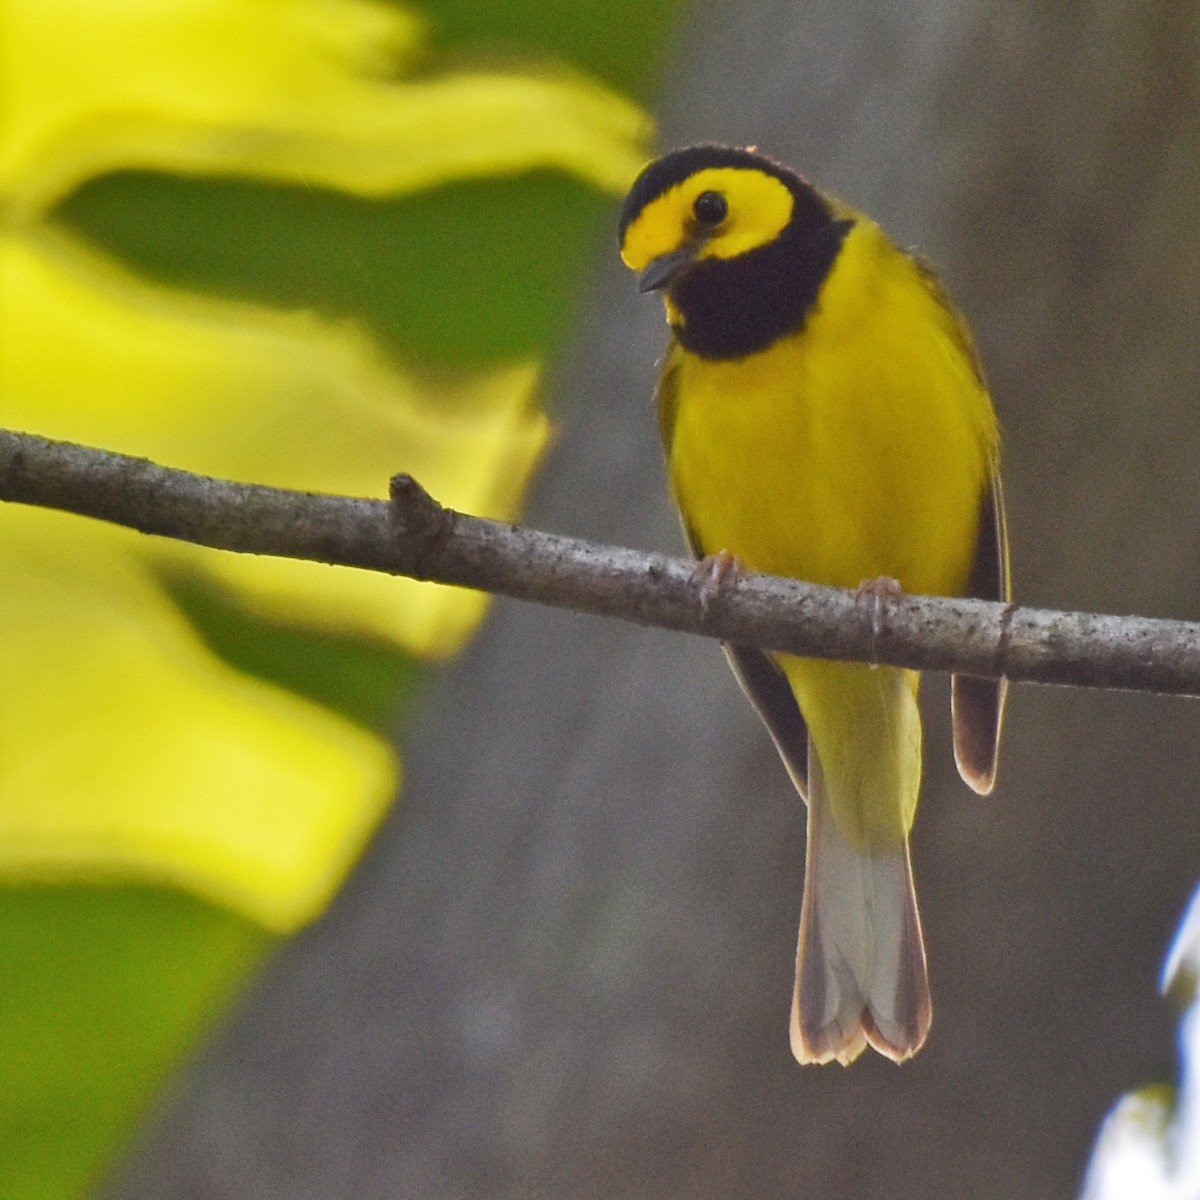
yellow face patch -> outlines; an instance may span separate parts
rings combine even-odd
[[[621,251],[622,260],[632,269],[640,272],[655,259],[693,242],[699,243],[697,258],[732,258],[770,242],[784,229],[792,216],[793,195],[781,180],[761,170],[742,167],[720,167],[700,170],[648,203],[627,228]],[[706,192],[717,192],[725,198],[729,211],[724,221],[714,229],[700,225],[695,216],[696,199]]]

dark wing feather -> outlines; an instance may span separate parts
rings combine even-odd
[[[807,800],[807,772],[808,732],[797,703],[784,674],[767,653],[755,647],[723,643],[722,647],[736,678],[764,722],[795,784]],[[673,343],[665,362],[658,389],[659,422],[664,447],[669,458],[678,400],[675,386],[678,345]],[[693,554],[698,558],[714,551],[705,547],[688,523],[686,514],[681,514],[686,539]]]
[[[955,759],[962,778],[979,794],[989,794],[994,785],[1007,681],[957,674],[952,676],[952,721]],[[978,542],[965,593],[968,597],[1006,602],[1011,599],[1011,587],[1008,542],[1002,489],[998,474],[994,472],[982,506]]]
[[[955,758],[961,776],[977,793],[988,794],[994,786],[999,742],[1007,681],[955,674],[952,678],[952,718]],[[985,494],[981,510],[978,540],[965,594],[973,598],[1007,602],[1011,599],[1008,540],[1000,477],[993,466],[990,484]],[[915,264],[925,284],[945,315],[946,331],[971,365],[981,386],[984,382],[977,352],[966,325],[950,301],[938,277],[928,264],[914,257]]]
[[[802,797],[807,801],[808,755],[808,731],[796,700],[784,674],[767,653],[756,648],[723,643],[723,649],[736,677],[766,726],[791,777]]]

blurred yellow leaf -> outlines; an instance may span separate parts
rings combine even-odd
[[[235,174],[317,183],[364,195],[394,194],[452,180],[552,166],[568,170],[608,190],[622,191],[640,166],[648,121],[636,106],[591,81],[564,73],[453,72],[401,82],[399,74],[416,66],[423,52],[423,22],[410,11],[367,0],[32,0],[7,4],[3,11],[4,70],[0,86],[0,192],[8,192],[22,214],[44,210],[88,177],[119,167],[148,166],[182,172]]]
[[[181,886],[243,912],[275,930],[289,931],[321,909],[393,792],[396,764],[384,743],[328,711],[232,670],[208,652],[133,552],[135,534],[37,510],[7,512],[0,547],[0,678],[0,862],[8,879],[103,880],[129,876]]]
[[[399,78],[422,60],[423,24],[412,12],[365,0],[19,0],[0,9],[0,410],[4,423],[226,477],[320,491],[383,495],[391,474],[408,470],[451,506],[504,518],[514,512],[549,430],[534,402],[537,364],[511,364],[438,390],[416,382],[356,325],[175,291],[146,281],[47,220],[50,207],[98,172],[127,168],[250,176],[374,196],[541,167],[561,168],[610,191],[623,189],[639,164],[646,121],[635,107],[592,82],[563,74],[458,73]],[[385,638],[426,657],[452,653],[480,619],[485,600],[470,593],[319,566],[203,552],[49,514],[0,513],[0,672],[0,877],[164,879],[231,906],[276,929],[291,929],[319,910],[377,820],[397,778],[394,758],[380,742],[325,711],[230,669],[206,650],[155,579],[154,563],[183,557],[272,618]]]
[[[535,365],[508,367],[435,393],[402,373],[353,325],[167,290],[140,280],[66,235],[43,228],[32,237],[0,238],[0,315],[6,344],[3,357],[4,419],[8,425],[129,453],[223,478],[344,494],[386,496],[389,478],[400,470],[413,474],[441,501],[464,511],[508,517],[515,509],[549,429],[533,402]],[[393,640],[415,653],[436,656],[454,652],[481,617],[487,598],[479,593],[289,560],[215,554],[166,541],[151,541],[139,549],[173,559],[183,558],[241,592],[245,601],[274,617]]]

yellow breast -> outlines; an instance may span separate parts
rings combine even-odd
[[[670,480],[689,529],[705,552],[730,550],[749,568],[846,588],[880,575],[896,578],[908,592],[954,594],[963,587],[975,545],[980,507],[998,439],[994,415],[961,328],[912,261],[893,247],[873,224],[860,218],[845,242],[804,330],[741,360],[711,361],[674,347],[662,380]]]

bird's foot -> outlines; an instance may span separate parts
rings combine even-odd
[[[872,655],[877,659],[878,644],[884,632],[886,619],[886,607],[888,603],[903,596],[903,589],[898,580],[884,575],[862,581],[856,590],[856,600],[860,603],[869,601],[871,604]]]
[[[690,577],[690,583],[697,588],[701,608],[706,611],[713,600],[728,586],[735,582],[742,570],[740,562],[735,555],[724,549],[714,554],[704,556],[697,564]]]

